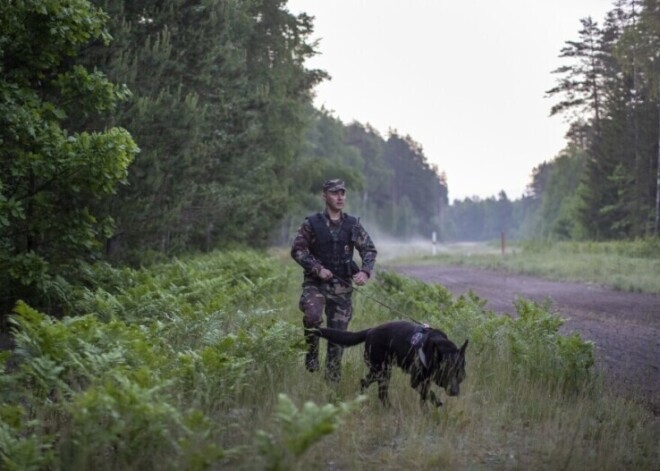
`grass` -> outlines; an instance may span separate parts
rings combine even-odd
[[[75,292],[72,309],[98,313],[70,324],[69,331],[26,310],[24,336],[18,339],[21,367],[13,374],[0,377],[0,464],[7,469],[172,469],[371,470],[417,469],[504,470],[514,469],[583,470],[656,469],[660,458],[660,421],[649,410],[610,391],[605,382],[588,370],[590,347],[578,339],[562,340],[555,317],[530,304],[521,304],[516,320],[484,312],[477,299],[454,299],[442,288],[383,273],[365,287],[369,295],[446,331],[457,344],[468,337],[467,378],[458,397],[442,396],[442,408],[422,407],[407,375],[395,368],[390,388],[391,408],[381,406],[375,384],[361,398],[358,381],[366,373],[361,346],[345,349],[342,381],[334,388],[324,382],[322,371],[311,375],[303,367],[301,314],[297,308],[301,276],[291,261],[265,260],[261,254],[205,255],[140,271],[117,274],[113,290]],[[351,331],[369,327],[397,317],[382,306],[356,293]]]
[[[350,414],[344,417],[342,425],[333,433],[312,447],[295,465],[295,469],[393,470],[400,469],[434,470],[439,469],[502,470],[516,469],[585,470],[653,469],[660,458],[660,447],[656,439],[660,430],[660,422],[646,409],[638,404],[619,397],[596,376],[588,377],[577,391],[567,392],[560,386],[544,384],[520,375],[511,366],[514,362],[509,353],[501,351],[496,355],[485,354],[477,348],[468,348],[468,375],[459,397],[443,398],[444,406],[438,409],[420,406],[417,393],[410,388],[408,375],[395,368],[390,388],[391,408],[383,408],[378,401],[375,384],[366,393],[367,398]],[[295,364],[279,366],[287,371],[281,376],[288,379],[278,387],[299,404],[311,400],[320,403],[354,400],[359,394],[359,380],[366,373],[361,345],[345,350],[342,381],[335,390],[324,383],[322,373],[310,374],[302,368],[302,355]],[[356,296],[354,320],[350,329],[359,330],[387,320],[391,314],[365,297]],[[295,310],[286,312],[291,323],[299,322],[300,315]],[[292,296],[293,304],[298,291],[294,285]],[[477,309],[477,305],[469,305],[467,309]],[[269,414],[260,414],[266,422]]]
[[[375,386],[366,392],[367,399],[346,417],[337,431],[312,447],[296,464],[295,469],[343,469],[347,470],[380,469],[418,469],[422,470],[451,469],[493,470],[520,469],[612,470],[627,469],[652,469],[660,456],[657,441],[660,425],[650,413],[638,405],[621,399],[603,389],[598,380],[585,384],[583,392],[568,395],[557,389],[550,390],[528,381],[521,381],[501,358],[490,360],[473,351],[468,357],[468,376],[461,396],[444,399],[445,405],[438,409],[420,407],[417,393],[410,388],[407,376],[395,369],[390,390],[392,408],[383,408],[377,399]],[[358,384],[366,369],[362,363],[361,346],[346,350],[343,379],[336,390],[327,387],[320,374],[310,374],[303,370],[301,361],[294,365],[285,365],[287,382],[267,389],[284,390],[298,405],[309,400],[321,402],[354,400],[359,394]],[[263,427],[268,426],[268,413],[259,414]]]
[[[387,263],[391,266],[407,264],[432,265],[456,265],[483,268],[541,277],[549,279],[596,283],[622,291],[660,294],[660,242],[655,241],[637,242],[612,242],[594,243],[565,242],[550,244],[518,244],[507,247],[503,255],[499,246],[494,244],[444,244],[437,247],[435,255],[431,254],[429,247],[412,246],[403,256],[393,257]]]

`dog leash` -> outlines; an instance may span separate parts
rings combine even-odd
[[[336,279],[357,292],[368,299],[386,308],[402,317],[407,319],[419,325],[423,326],[428,327],[428,325],[420,322],[405,314],[399,310],[391,306],[390,306],[376,298],[367,294],[363,289],[353,285],[352,283],[338,276],[334,275],[333,278]]]

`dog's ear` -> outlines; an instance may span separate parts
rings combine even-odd
[[[460,347],[460,351],[461,355],[465,355],[465,353],[468,343],[468,339],[466,339],[466,340],[462,346]]]
[[[451,342],[445,339],[441,338],[436,338],[434,339],[430,339],[429,344],[430,347],[437,357],[438,356],[440,359],[444,356],[456,352],[456,346]]]

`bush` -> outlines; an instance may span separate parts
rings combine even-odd
[[[428,323],[445,331],[451,339],[460,344],[466,338],[470,339],[470,349],[478,351],[479,355],[503,363],[510,363],[514,373],[519,377],[523,377],[546,384],[576,389],[588,378],[593,361],[593,346],[591,342],[583,341],[577,334],[571,337],[564,337],[558,331],[563,322],[561,318],[549,312],[549,306],[543,306],[519,298],[516,304],[517,317],[501,316],[484,308],[485,302],[472,293],[453,299],[447,289],[438,284],[427,284],[420,281],[405,278],[392,273],[380,273],[376,287],[376,296],[391,301],[398,311],[411,314],[409,318]]]

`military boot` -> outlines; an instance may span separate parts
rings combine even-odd
[[[325,380],[329,383],[338,383],[341,378],[341,361],[343,353],[343,347],[329,342],[327,351],[325,375]]]
[[[308,371],[313,372],[318,371],[319,367],[319,337],[311,332],[305,331],[305,339],[308,346],[308,350],[305,356],[305,366]]]

